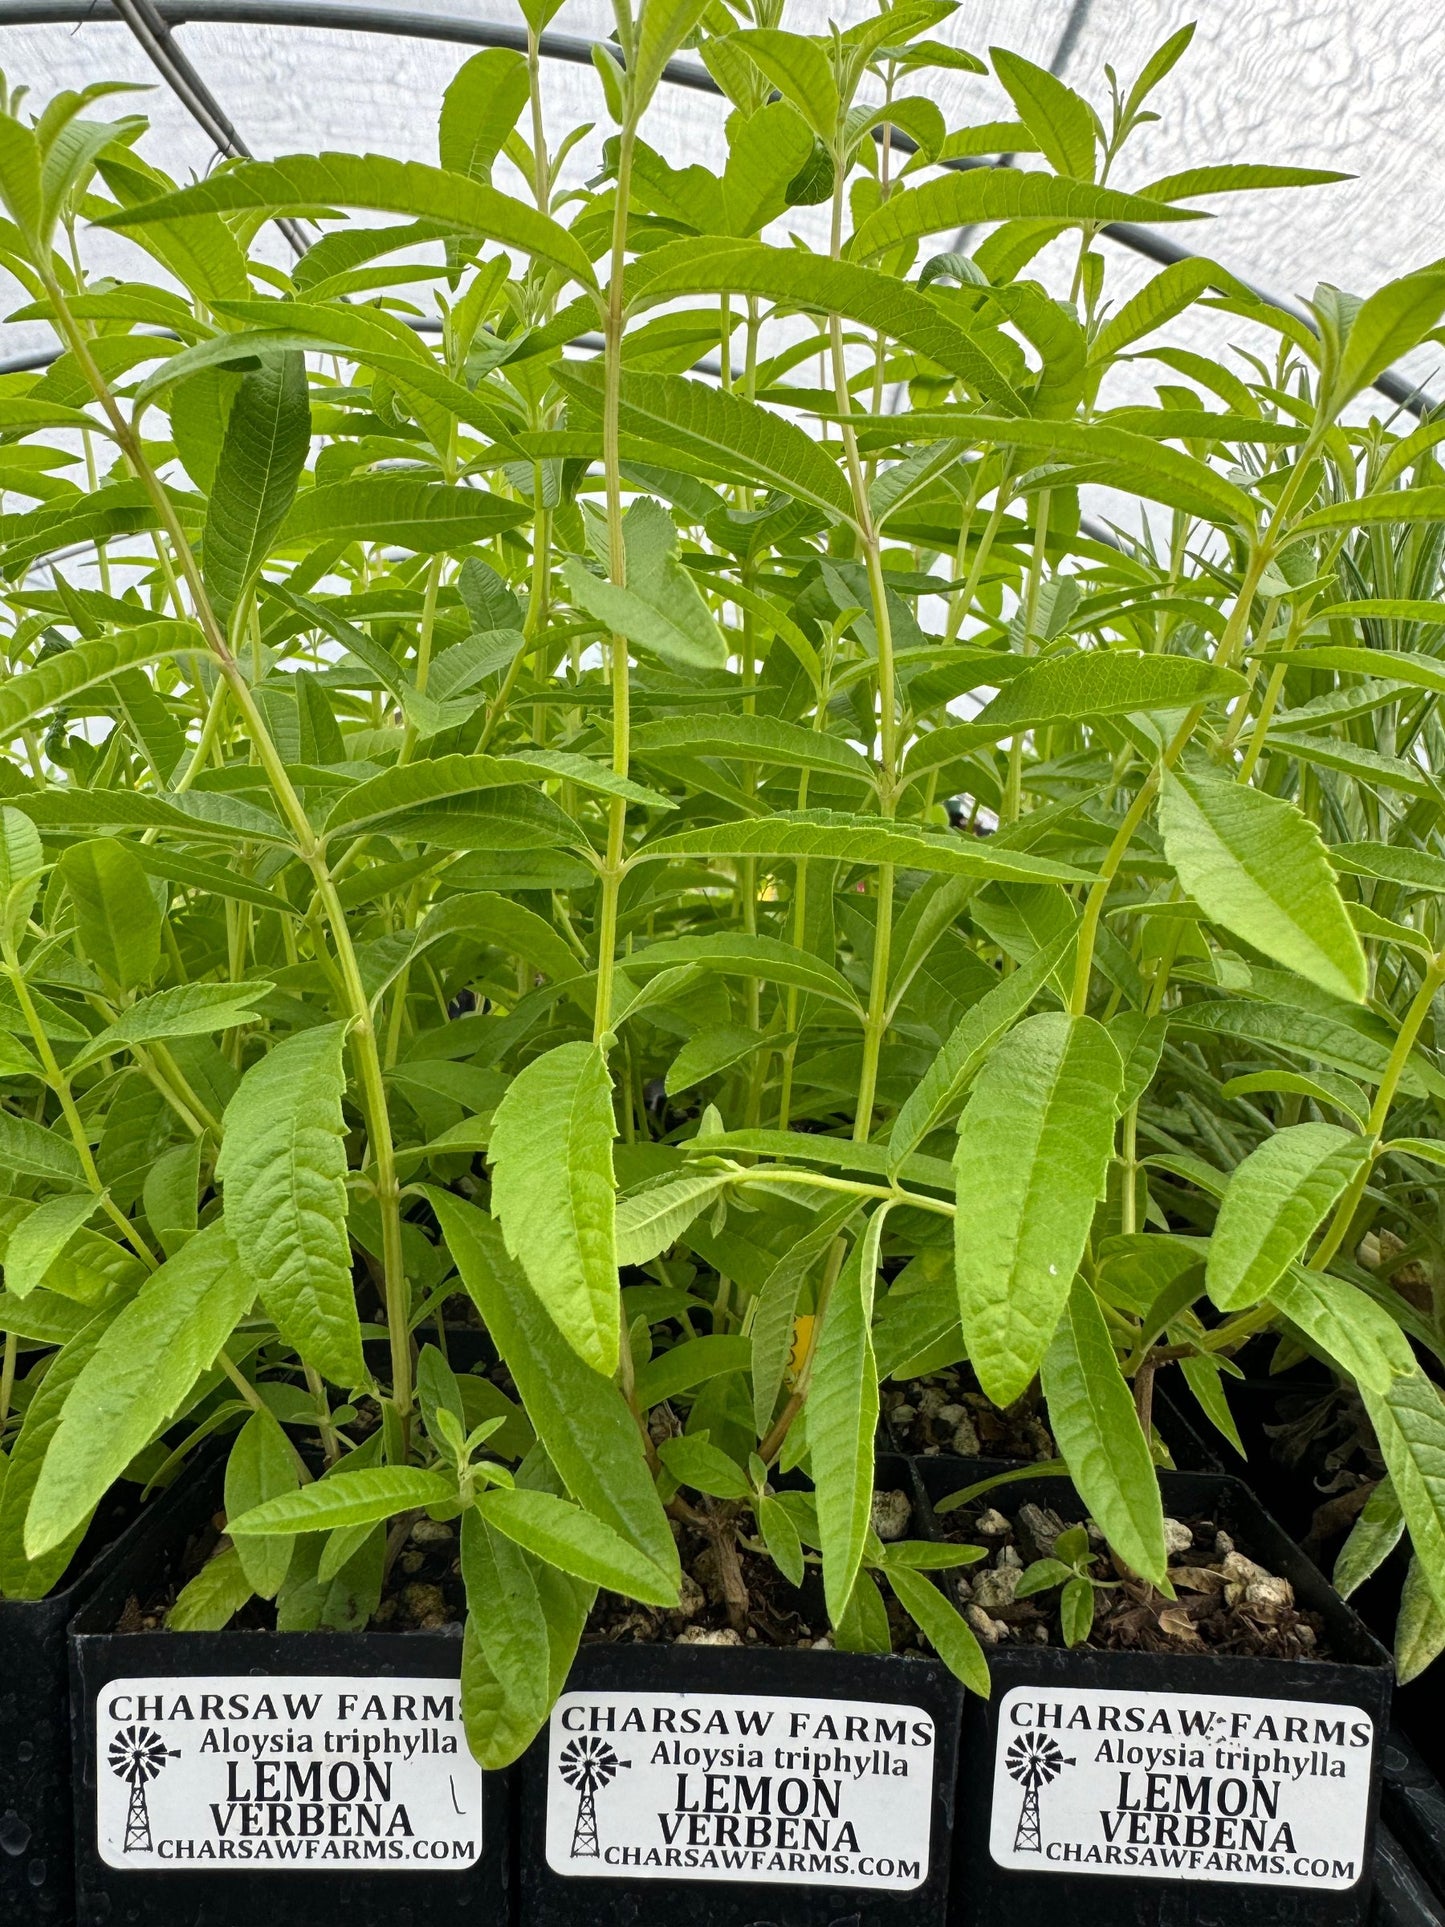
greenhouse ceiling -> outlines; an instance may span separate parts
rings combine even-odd
[[[1438,201],[1445,139],[1432,91],[1445,58],[1445,10],[1404,13],[1368,0],[1116,0],[969,0],[942,29],[940,36],[983,56],[996,44],[1028,55],[1101,104],[1107,99],[1106,64],[1127,83],[1158,43],[1192,17],[1199,23],[1192,48],[1155,97],[1161,119],[1134,143],[1125,187],[1208,161],[1330,166],[1354,177],[1333,185],[1280,193],[1218,196],[1185,243],[1292,306],[1323,280],[1360,294],[1441,254]],[[379,150],[405,158],[434,159],[435,111],[451,74],[478,44],[518,44],[520,13],[504,0],[413,0],[405,7],[339,0],[0,0],[0,65],[10,85],[27,85],[35,98],[107,78],[148,86],[149,153],[177,179],[209,169],[230,127],[249,151],[264,157],[305,149]],[[611,30],[608,0],[566,0],[546,35],[548,112],[553,139],[579,123],[600,123],[571,157],[578,183],[595,171],[605,115],[586,45]],[[696,60],[683,57],[652,114],[651,139],[676,163],[719,159],[725,110]],[[951,129],[1000,117],[1004,95],[991,75],[938,73],[928,83]],[[785,23],[804,32],[852,22],[873,11],[865,0],[789,0]],[[1121,236],[1110,286],[1117,302],[1151,271],[1138,233]],[[1432,349],[1382,384],[1393,400],[1444,387]],[[1252,346],[1247,325],[1193,313],[1202,346]],[[49,330],[34,321],[6,325],[0,355],[7,359],[44,349]],[[188,107],[157,70],[156,53],[174,81],[193,73],[202,85]],[[792,226],[812,242],[805,209]],[[1178,229],[1161,246],[1178,250]]]

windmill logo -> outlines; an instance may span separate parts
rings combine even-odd
[[[596,1794],[611,1782],[620,1767],[630,1767],[632,1762],[620,1759],[610,1743],[595,1735],[582,1735],[571,1740],[560,1755],[559,1768],[564,1781],[578,1792],[579,1801],[571,1848],[571,1858],[599,1858],[596,1811]]]
[[[1009,1775],[1023,1787],[1024,1797],[1014,1842],[1014,1852],[1042,1852],[1039,1799],[1041,1789],[1053,1781],[1064,1767],[1076,1764],[1073,1759],[1066,1759],[1056,1741],[1047,1735],[1033,1732],[1018,1736],[1008,1748],[1005,1759]]]
[[[108,1758],[111,1769],[130,1789],[124,1844],[125,1853],[152,1851],[152,1843],[146,1791],[149,1784],[162,1770],[168,1760],[180,1758],[179,1750],[167,1748],[162,1737],[145,1725],[132,1725],[117,1733],[109,1747]]]

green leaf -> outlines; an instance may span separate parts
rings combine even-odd
[[[332,1023],[306,1030],[280,1043],[246,1072],[224,1114],[224,1138],[215,1171],[224,1188],[227,1225],[265,1306],[284,1336],[319,1373],[349,1390],[371,1382],[362,1354],[347,1227],[345,1118],[343,1114],[345,1023]]]
[[[65,1573],[89,1526],[89,1511],[79,1518],[68,1535],[35,1560],[27,1556],[24,1541],[26,1517],[38,1479],[73,1385],[116,1313],[111,1308],[97,1314],[51,1358],[40,1383],[27,1404],[18,1435],[11,1443],[8,1461],[0,1461],[0,1599],[42,1599]]]
[[[1071,225],[1169,220],[1196,218],[1194,212],[1072,179],[1010,169],[979,168],[949,174],[917,188],[897,193],[861,223],[850,244],[851,255],[864,261],[927,235],[996,221],[1024,219]]]
[[[141,623],[118,634],[82,640],[40,661],[35,667],[8,676],[0,691],[0,738],[9,741],[29,723],[129,669],[164,659],[204,652],[206,646],[198,629],[189,622],[167,620]]]
[[[1247,686],[1242,677],[1209,663],[1178,656],[1142,656],[1114,650],[1093,650],[1046,658],[1011,680],[971,723],[949,725],[920,737],[908,754],[909,775],[944,765],[975,747],[1056,723],[1091,722],[1095,717],[1187,708],[1198,702],[1240,696]]]
[[[789,770],[812,769],[871,785],[875,775],[866,758],[850,743],[823,732],[770,717],[720,714],[673,717],[637,726],[631,732],[631,753],[645,761],[677,755],[713,756]]]
[[[610,1526],[578,1506],[546,1492],[516,1489],[487,1492],[477,1506],[489,1526],[544,1561],[590,1584],[604,1587],[646,1604],[676,1606],[679,1584]]]
[[[731,1173],[666,1176],[618,1199],[615,1226],[617,1264],[623,1266],[643,1265],[670,1248],[687,1228],[731,1183]]]
[[[242,161],[195,184],[103,218],[99,226],[132,227],[203,213],[306,213],[334,207],[353,207],[423,218],[458,236],[513,247],[559,269],[585,286],[595,286],[595,277],[583,250],[569,234],[546,217],[487,186],[441,169],[373,154],[288,155],[273,161]]]
[[[1269,1299],[1319,1349],[1362,1387],[1387,1398],[1396,1379],[1413,1377],[1418,1368],[1407,1337],[1385,1307],[1348,1282],[1295,1265],[1272,1289]]]
[[[737,472],[756,485],[776,489],[819,508],[832,519],[849,519],[853,512],[852,498],[842,474],[818,443],[791,421],[737,395],[681,376],[624,374],[621,383],[620,420],[622,434],[637,436],[680,456],[689,455],[720,467],[725,474]],[[594,364],[566,363],[556,370],[556,379],[571,401],[600,415],[602,404],[601,369]]]
[[[181,1590],[166,1615],[166,1631],[182,1633],[222,1631],[255,1594],[236,1546],[229,1546],[214,1554]]]
[[[269,555],[292,503],[311,442],[311,421],[305,360],[297,351],[264,356],[258,369],[243,376],[229,415],[202,535],[205,586],[222,621],[230,621]]]
[[[973,1631],[937,1586],[905,1565],[889,1562],[885,1567],[886,1580],[906,1612],[923,1633],[942,1661],[968,1689],[983,1698],[989,1698],[991,1685],[987,1661]]]
[[[732,1458],[703,1439],[684,1435],[665,1440],[658,1448],[658,1455],[665,1468],[679,1484],[722,1499],[739,1500],[750,1498],[752,1488],[747,1478]]]
[[[730,45],[740,48],[752,59],[783,96],[799,110],[820,140],[827,144],[834,140],[840,115],[839,91],[831,64],[823,48],[811,38],[774,28],[750,28],[728,35]]]
[[[52,1264],[61,1256],[72,1237],[99,1206],[100,1199],[89,1192],[56,1196],[38,1203],[11,1231],[4,1252],[4,1276],[6,1290],[22,1299],[42,1283]]]
[[[443,170],[490,185],[492,166],[528,100],[529,86],[526,58],[510,49],[488,48],[470,57],[459,68],[445,90],[439,124],[439,156]]]
[[[1050,978],[1073,941],[1072,932],[1037,952],[1031,960],[1008,975],[967,1010],[898,1111],[888,1142],[889,1168],[898,1169],[915,1147],[953,1116],[993,1047],[1025,1012]]]
[[[951,371],[986,398],[1013,413],[1023,413],[1025,405],[983,337],[970,334],[933,301],[906,282],[873,269],[798,250],[770,247],[758,242],[688,240],[658,250],[631,269],[629,289],[637,306],[692,293],[744,294],[812,313],[836,314],[861,323]]]
[[[888,1213],[886,1204],[874,1212],[831,1291],[815,1346],[807,1407],[808,1440],[815,1483],[826,1601],[831,1622],[838,1624],[858,1579],[871,1522],[874,1470],[874,1443],[879,1414],[877,1370],[871,1342],[873,1303],[881,1237]]]
[[[1429,268],[1394,279],[1368,297],[1360,306],[1348,329],[1339,366],[1329,390],[1328,407],[1334,414],[1419,343],[1445,314],[1445,271]]]
[[[1373,1489],[1337,1557],[1332,1576],[1332,1584],[1341,1597],[1346,1599],[1381,1567],[1399,1542],[1405,1530],[1404,1514],[1391,1482],[1387,1476]]]
[[[0,1167],[7,1172],[50,1179],[56,1182],[81,1185],[84,1175],[79,1158],[68,1138],[29,1119],[16,1116],[0,1107]]]
[[[645,1409],[661,1403],[710,1379],[747,1368],[750,1360],[749,1339],[731,1334],[714,1334],[688,1340],[654,1357],[637,1372],[636,1391],[639,1407]]]
[[[676,558],[676,534],[669,515],[656,503],[645,497],[630,508],[623,523],[626,552],[626,587],[598,578],[575,556],[564,561],[563,571],[572,599],[578,606],[637,647],[680,669],[721,669],[726,663],[729,650],[694,579]]]
[[[616,1385],[584,1364],[557,1328],[519,1266],[508,1256],[499,1227],[481,1211],[438,1189],[428,1188],[426,1194],[466,1287],[513,1378],[538,1437],[564,1485],[578,1501],[643,1552],[664,1575],[678,1572],[676,1547],[645,1461],[638,1424]]]
[[[1087,103],[1052,73],[1017,54],[993,47],[989,53],[999,79],[1012,99],[1020,118],[1057,174],[1091,182],[1095,174],[1096,120]]]
[[[392,474],[362,476],[300,492],[273,544],[276,549],[353,541],[401,546],[419,555],[460,550],[490,538],[528,519],[531,509],[472,488]]]
[[[1039,1367],[1070,1294],[1098,1198],[1103,1197],[1124,1067],[1104,1027],[1090,1018],[1047,1012],[1027,1019],[999,1042],[977,1076],[960,1128],[954,1165],[956,1180],[955,1257],[961,1316],[968,1353],[984,1390],[997,1405],[1009,1405],[1024,1392]]]
[[[136,1455],[175,1416],[255,1299],[255,1285],[241,1265],[220,1221],[197,1234],[183,1250],[156,1270],[110,1325],[72,1387],[36,1486],[25,1529],[26,1554],[34,1559],[61,1543],[88,1515]]]
[[[457,1506],[456,1484],[438,1473],[411,1466],[378,1466],[346,1471],[343,1476],[328,1477],[271,1498],[238,1517],[228,1517],[228,1531],[234,1539],[321,1533],[382,1522],[400,1513],[419,1508]]]
[[[1212,777],[1165,774],[1159,814],[1165,850],[1185,893],[1199,903],[1206,915],[1271,958],[1337,996],[1361,1003],[1366,995],[1366,965],[1360,942],[1341,899],[1317,828],[1292,803],[1248,786]]]
[[[754,1302],[749,1343],[754,1417],[759,1438],[767,1435],[796,1343],[798,1305],[804,1281],[857,1211],[858,1201],[851,1197],[823,1209],[809,1229],[796,1239],[774,1264]]]
[[[546,1719],[548,1711],[549,1647],[547,1623],[528,1555],[510,1538],[490,1528],[482,1512],[473,1506],[462,1518],[461,1561],[468,1602],[468,1626],[472,1637],[480,1646],[494,1686],[481,1725],[484,1741],[479,1760],[486,1769],[500,1770],[519,1757]]]
[[[673,1059],[666,1072],[665,1087],[667,1096],[675,1096],[735,1067],[761,1050],[786,1047],[791,1035],[768,1036],[729,1024],[706,1027],[692,1036]]]
[[[890,864],[932,873],[1031,882],[1088,882],[1088,873],[1064,863],[1012,849],[973,842],[919,825],[821,810],[783,813],[766,818],[737,821],[670,836],[644,845],[634,861],[651,861],[692,854],[770,857],[820,857],[854,864]]]
[[[615,1237],[615,1188],[611,1145],[616,1134],[611,1081],[604,1056],[594,1044],[563,1044],[530,1063],[512,1082],[495,1115],[489,1152],[493,1170],[493,1207],[512,1255],[520,1261],[535,1292],[581,1360],[607,1374],[617,1368],[620,1324]]]
[[[795,1587],[802,1584],[805,1572],[805,1557],[797,1526],[788,1510],[774,1497],[766,1497],[758,1502],[756,1510],[758,1527],[770,1555],[785,1579]]]
[[[205,982],[177,985],[136,1001],[71,1059],[72,1071],[126,1048],[179,1037],[198,1036],[260,1021],[260,1013],[250,1006],[264,999],[274,986],[258,979],[239,984]]]
[[[270,1500],[296,1491],[300,1484],[300,1469],[283,1430],[269,1411],[257,1411],[245,1422],[232,1445],[226,1465],[224,1501],[228,1521],[235,1520]],[[290,1539],[279,1535],[258,1540],[240,1539],[236,1548],[249,1589],[263,1598],[274,1599],[286,1577],[294,1550]]]
[[[1042,1362],[1042,1380],[1052,1430],[1078,1493],[1125,1564],[1157,1586],[1167,1583],[1167,1559],[1159,1485],[1148,1443],[1141,1428],[1101,1310],[1091,1287],[1082,1277],[1074,1283],[1057,1330]]]
[[[780,939],[732,932],[715,935],[687,936],[650,944],[628,956],[626,967],[629,976],[646,976],[683,966],[788,985],[814,994],[855,1011],[858,1007],[854,993],[842,975],[825,962]]]
[[[1438,1605],[1422,1560],[1417,1556],[1410,1561],[1402,1593],[1396,1627],[1394,1652],[1397,1683],[1403,1687],[1426,1670],[1445,1648],[1445,1614]]]
[[[75,910],[78,935],[84,954],[108,982],[124,991],[149,982],[160,962],[162,913],[142,866],[131,849],[113,838],[99,838],[70,846],[56,866],[67,887]]]
[[[1438,1388],[1418,1368],[1411,1375],[1392,1378],[1385,1394],[1376,1393],[1366,1380],[1358,1384],[1437,1611],[1445,1616],[1445,1408]]]
[[[1268,1297],[1345,1189],[1369,1148],[1358,1133],[1324,1123],[1305,1123],[1278,1130],[1237,1165],[1230,1178],[1210,1242],[1205,1278],[1210,1296],[1222,1310],[1242,1309]]]

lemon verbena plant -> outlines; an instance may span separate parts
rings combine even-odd
[[[228,1538],[170,1608],[173,1627],[221,1626],[261,1598],[287,1627],[366,1624],[417,1514],[460,1522],[469,1730],[483,1761],[515,1758],[559,1691],[598,1587],[665,1609],[679,1597],[679,1536],[701,1535],[731,1623],[747,1621],[746,1558],[816,1586],[837,1645],[886,1649],[904,1615],[971,1686],[988,1689],[977,1643],[926,1571],[970,1554],[874,1530],[878,1380],[962,1364],[1001,1407],[1040,1387],[1061,1458],[1124,1565],[1167,1586],[1152,1388],[1166,1370],[1228,1438],[1235,1355],[1259,1339],[1326,1362],[1364,1401],[1384,1469],[1345,1555],[1349,1585],[1410,1534],[1401,1667],[1417,1671],[1445,1638],[1445,1416],[1440,1405],[1442,829],[1441,426],[1385,412],[1370,384],[1445,313],[1445,272],[1427,267],[1361,298],[1325,287],[1302,322],[1201,254],[1111,295],[1103,230],[1120,221],[1197,235],[1210,194],[1328,188],[1329,172],[1212,164],[1151,180],[1131,144],[1189,31],[1093,102],[1015,54],[964,52],[949,0],[907,0],[822,37],[791,33],[773,0],[619,0],[616,35],[595,49],[600,125],[558,137],[538,48],[548,0],[524,0],[529,53],[480,52],[445,92],[434,163],[335,153],[231,163],[178,187],[103,86],[0,115],[0,249],[22,316],[54,329],[53,363],[0,378],[0,549],[7,669],[0,695],[0,1154],[5,1176],[0,1591],[35,1597],[54,1584],[107,1493],[168,1480],[209,1440],[225,1440]],[[684,48],[720,92],[720,166],[650,146],[648,108]],[[929,90],[938,69],[970,71],[989,118],[950,128]],[[96,230],[127,240],[128,279],[87,270]],[[280,217],[308,242],[286,272],[269,264]],[[1423,1292],[1363,1261],[1387,1236]],[[452,1356],[465,1323],[485,1329],[483,1372]]]

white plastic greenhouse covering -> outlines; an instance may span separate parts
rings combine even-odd
[[[1152,100],[1162,118],[1135,138],[1113,183],[1124,188],[1204,163],[1249,161],[1339,168],[1355,178],[1327,187],[1218,197],[1206,203],[1212,217],[1158,232],[1167,249],[1204,253],[1266,292],[1294,305],[1323,280],[1359,294],[1442,255],[1441,191],[1445,176],[1445,122],[1438,93],[1445,64],[1445,8],[1405,9],[1367,0],[1081,0],[965,0],[937,35],[983,56],[995,44],[1021,52],[1106,106],[1106,62],[1127,85],[1154,48],[1188,19],[1199,21],[1193,46]],[[497,28],[516,37],[522,21],[513,0],[412,0],[405,7],[344,0],[158,0],[175,40],[250,150],[261,157],[329,148],[434,160],[436,113],[450,75]],[[214,166],[217,148],[157,72],[111,0],[0,0],[0,65],[10,86],[28,85],[33,101],[104,78],[143,83],[152,130],[143,151],[180,180]],[[598,123],[569,162],[578,183],[594,174],[607,119],[585,44],[611,31],[609,0],[566,0],[547,35],[548,134],[553,143],[578,123]],[[724,102],[683,77],[666,87],[648,118],[647,138],[675,164],[716,162],[723,153]],[[1008,101],[992,76],[942,71],[926,80],[951,129],[1005,116]],[[1267,336],[1242,322],[1195,311],[1172,327],[1171,340],[1220,350],[1229,344],[1268,353]],[[803,32],[856,22],[874,10],[871,0],[788,0],[783,25]],[[1428,350],[1397,372],[1396,401],[1417,383],[1433,396],[1445,392],[1444,352]],[[1110,251],[1110,292],[1117,303],[1157,268],[1117,241]],[[0,361],[45,348],[45,324],[25,321],[0,330]],[[92,236],[91,269],[137,269],[118,236]],[[797,209],[781,225],[816,243],[818,210]],[[695,55],[674,64],[705,80]],[[1390,398],[1375,393],[1368,405],[1389,413]],[[272,230],[277,261],[286,259],[284,240]]]

